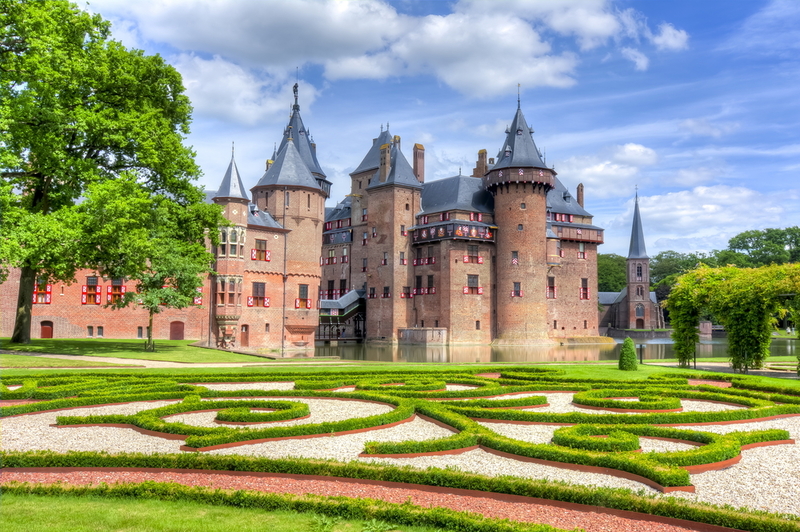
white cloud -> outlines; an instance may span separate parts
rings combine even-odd
[[[763,8],[744,21],[741,27],[732,33],[732,37],[720,46],[720,49],[736,53],[750,53],[758,55],[775,55],[788,58],[795,59],[800,48],[800,4],[795,0],[772,0]]]
[[[701,118],[697,119],[687,119],[682,121],[679,125],[680,129],[692,135],[699,136],[706,136],[718,138],[725,134],[735,131],[740,125],[736,123],[727,123],[713,124],[706,118]]]
[[[688,48],[688,42],[689,36],[686,31],[676,29],[672,24],[666,23],[659,24],[659,33],[652,35],[651,40],[656,46],[658,50],[684,50]]]
[[[679,169],[676,173],[672,174],[669,184],[675,186],[695,186],[707,183],[718,177],[723,173],[720,168],[697,167],[689,168]]]
[[[197,113],[221,120],[247,125],[253,125],[268,117],[277,117],[281,112],[288,115],[287,102],[291,101],[291,84],[263,73],[259,75],[253,71],[227,61],[218,56],[207,60],[192,54],[180,54],[171,60],[182,75],[186,91]],[[308,83],[301,87],[304,104],[310,105],[316,96],[315,91]]]
[[[646,71],[649,66],[649,61],[648,57],[641,52],[639,50],[627,47],[623,47],[621,50],[622,55],[627,59],[633,62],[636,70],[639,71]]]
[[[616,148],[613,156],[615,161],[629,165],[636,166],[645,166],[655,164],[657,160],[657,153],[652,149],[636,143],[628,143]]]

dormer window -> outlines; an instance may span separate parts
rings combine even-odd
[[[523,132],[522,128],[518,128],[516,131],[516,134],[519,136],[521,136]]]
[[[571,196],[569,195],[570,194],[566,192],[563,194],[563,198],[566,203],[570,203],[571,201]]]

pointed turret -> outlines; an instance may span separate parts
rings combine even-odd
[[[297,186],[318,189],[320,188],[317,181],[308,168],[293,142],[287,142],[282,147],[270,168],[265,173],[253,189],[265,186],[276,185]]]
[[[646,252],[645,243],[638,201],[638,191],[635,200],[635,204],[629,251],[628,259],[645,259],[649,258]]]
[[[235,162],[233,150],[231,160],[219,188],[212,198],[215,200],[217,199],[228,198],[249,200],[245,187],[242,181]]]
[[[295,84],[294,91],[295,102],[292,108],[292,112],[288,126],[284,131],[284,135],[278,148],[278,153],[282,152],[289,141],[293,143],[302,160],[312,174],[324,179],[326,175],[321,168],[317,159],[316,151],[310,139],[309,133],[305,127],[300,116],[300,108],[298,101],[297,84]]]
[[[367,188],[370,189],[385,185],[397,185],[417,188],[421,188],[422,186],[417,177],[412,166],[405,157],[400,148],[400,136],[395,136],[387,143],[380,146],[379,155],[382,163],[373,177]]]
[[[378,138],[373,139],[373,144],[358,167],[350,174],[351,176],[357,174],[370,170],[377,170],[379,167],[381,150],[381,146],[391,143],[393,137],[392,137],[387,126],[386,131],[381,128],[381,132]]]
[[[541,157],[533,139],[533,131],[528,125],[519,106],[510,127],[507,131],[506,141],[498,155],[498,162],[491,168],[494,170],[506,168],[547,168]]]

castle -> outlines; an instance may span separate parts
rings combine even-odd
[[[402,151],[401,139],[383,128],[351,175],[350,193],[333,208],[325,208],[331,185],[317,160],[316,147],[302,121],[295,86],[295,99],[288,125],[261,178],[248,192],[232,157],[218,190],[208,194],[208,200],[220,205],[231,226],[221,229],[220,245],[212,250],[217,260],[193,308],[165,310],[156,317],[154,338],[196,339],[221,348],[280,349],[306,348],[318,341],[366,340],[371,341],[458,344],[512,344],[546,343],[569,337],[598,336],[597,246],[603,242],[603,230],[592,224],[592,215],[585,210],[582,184],[572,195],[543,160],[519,104],[495,158],[480,150],[471,176],[460,175],[425,183],[425,147],[414,144],[410,163]],[[112,310],[103,306],[131,288],[124,279],[104,279],[89,271],[80,273],[77,285],[39,283],[35,289],[32,337],[146,337],[147,313],[141,309]],[[5,301],[15,300],[18,277],[0,286]],[[3,308],[2,335],[10,334],[14,313]]]

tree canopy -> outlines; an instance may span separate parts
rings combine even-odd
[[[800,264],[785,264],[750,268],[740,268],[729,266],[718,268],[702,266],[679,277],[666,302],[666,307],[670,313],[675,352],[682,366],[688,366],[699,337],[697,327],[701,313],[708,312],[723,325],[728,334],[728,352],[732,367],[739,371],[745,367],[760,368],[768,355],[771,335],[775,328],[775,316],[782,316],[791,309],[800,308]]]
[[[125,247],[120,243],[133,241],[132,234],[111,230],[110,218],[97,218],[98,212],[78,206],[93,185],[127,177],[148,198],[137,203],[142,210],[159,209],[168,204],[194,214],[204,195],[192,182],[199,174],[191,149],[184,145],[192,111],[178,72],[159,56],[147,56],[140,50],[129,50],[110,38],[110,26],[101,17],[84,12],[65,0],[28,1],[0,0],[0,174],[8,187],[0,189],[3,210],[2,240],[14,245],[0,245],[1,262],[21,268],[17,316],[12,342],[29,342],[32,289],[38,276],[53,281],[73,281],[76,270],[89,267],[116,277],[148,270],[153,264],[141,261],[141,254],[130,252],[114,260],[105,250]],[[207,229],[215,229],[222,216],[208,211],[195,219]],[[196,233],[187,238],[195,243]],[[194,259],[208,259],[195,254]]]
[[[625,288],[627,284],[626,269],[626,258],[616,254],[597,254],[597,261],[598,283],[598,291],[603,292],[618,292]]]

